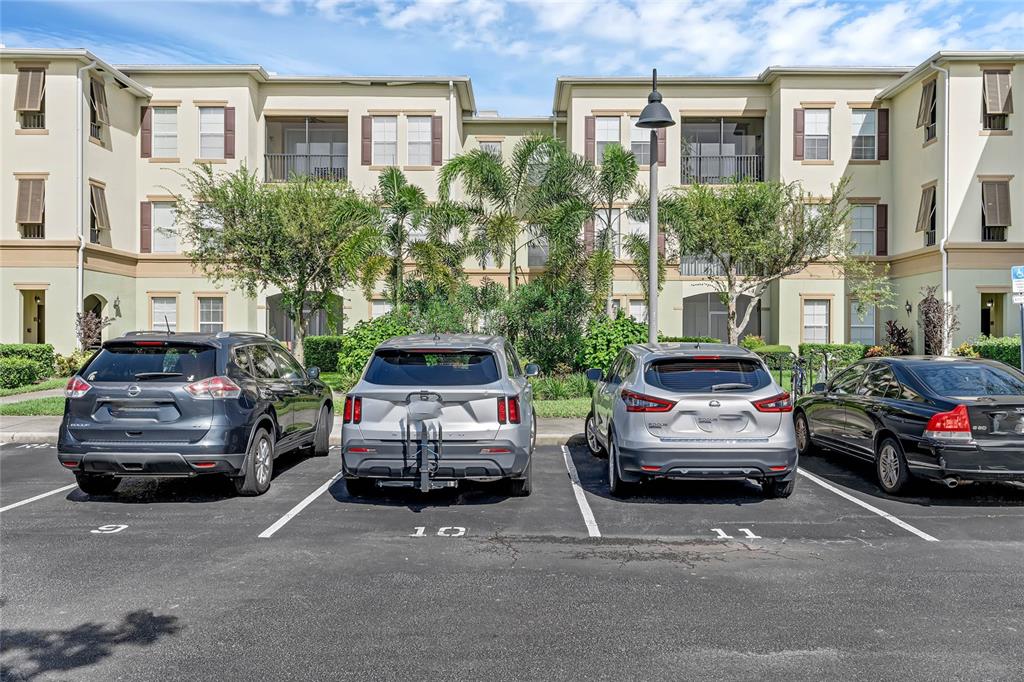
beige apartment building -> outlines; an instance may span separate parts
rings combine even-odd
[[[260,329],[288,341],[291,331],[272,290],[254,300],[209,281],[191,267],[174,233],[174,195],[183,187],[179,171],[197,162],[230,171],[245,165],[273,183],[297,173],[344,179],[368,192],[383,168],[394,165],[436,197],[438,168],[467,149],[482,148],[508,155],[518,138],[535,131],[555,134],[579,154],[598,161],[609,142],[631,147],[641,163],[640,181],[647,183],[648,135],[633,126],[650,90],[648,78],[565,77],[556,79],[551,115],[513,119],[477,109],[471,82],[464,76],[299,77],[275,75],[256,65],[220,66],[110,65],[86,50],[2,49],[0,64],[0,342],[50,342],[62,353],[74,348],[74,313],[90,309],[115,319],[105,334],[167,326],[180,330]],[[1023,215],[1024,141],[1013,106],[1012,83],[1024,71],[1024,53],[939,53],[915,68],[768,68],[755,78],[661,77],[658,86],[678,125],[667,129],[658,144],[660,191],[697,181],[714,184],[739,176],[767,180],[799,181],[812,196],[824,196],[842,176],[850,176],[851,234],[863,256],[889,264],[899,306],[857,317],[843,280],[824,262],[773,285],[759,300],[748,331],[794,347],[804,341],[881,343],[886,319],[911,328],[921,349],[916,310],[921,287],[935,284],[958,309],[957,342],[983,333],[1012,334],[1019,330],[1016,307],[1010,303],[1009,266],[1024,263],[1024,227],[1011,219]],[[724,310],[708,283],[707,265],[667,245],[671,265],[660,301],[659,323],[665,335],[723,335]],[[641,319],[646,315],[641,288],[624,260],[616,265],[614,305]],[[345,326],[388,310],[382,294],[367,299],[360,291],[344,291]],[[524,249],[517,267],[523,281],[544,268],[544,248]],[[470,278],[504,280],[506,269],[473,265]],[[616,231],[647,230],[621,214]]]

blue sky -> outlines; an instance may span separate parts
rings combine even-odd
[[[196,0],[173,2],[169,0],[2,0],[0,7],[0,41],[9,47],[86,47],[111,63],[258,63],[275,73],[349,75],[469,75],[473,80],[478,106],[508,115],[548,115],[555,75],[640,75],[657,66],[664,75],[749,75],[769,65],[913,65],[939,49],[1024,49],[1024,2],[947,0],[846,2],[838,0],[436,0]]]

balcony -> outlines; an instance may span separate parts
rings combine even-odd
[[[737,116],[733,117],[683,117],[681,121],[681,184],[723,184],[740,179],[758,181],[764,180],[764,118]]]
[[[697,256],[687,255],[681,255],[679,268],[680,274],[684,276],[705,277],[710,277],[725,276],[725,271],[719,262],[710,259]],[[742,269],[738,269],[737,274],[743,275]]]
[[[1006,230],[1006,226],[994,226],[982,225],[982,242],[1003,242],[1007,241]]]
[[[934,246],[936,243],[936,230],[929,230],[924,233],[924,242],[926,247]]]
[[[764,177],[763,172],[763,156],[758,154],[748,155],[683,155],[681,159],[681,184],[723,184],[739,180],[763,181]]]
[[[45,129],[45,113],[41,111],[25,111],[20,113],[20,117],[21,129]]]
[[[338,181],[346,179],[348,162],[347,117],[330,117],[294,116],[290,117],[267,117],[266,126],[265,181],[270,182],[284,182],[296,177],[310,177]]]
[[[347,178],[347,155],[336,154],[266,153],[265,158],[265,173],[267,182],[283,182],[295,177],[302,177],[309,176],[320,179],[339,181]]]

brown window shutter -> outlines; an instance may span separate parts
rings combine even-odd
[[[91,203],[91,208],[96,220],[96,227],[99,229],[109,229],[109,216],[104,188],[97,185],[90,185]]]
[[[915,232],[924,232],[928,230],[932,215],[932,210],[935,199],[935,186],[923,188],[916,228]]]
[[[437,166],[443,165],[442,164],[443,120],[441,116],[433,116],[431,122],[431,143],[432,165]]]
[[[876,255],[880,256],[884,256],[888,255],[887,243],[888,237],[888,205],[879,203],[876,207]]]
[[[932,103],[935,93],[936,80],[932,79],[922,86],[921,98],[919,105],[916,127],[920,127],[928,125],[930,121]]]
[[[986,181],[982,183],[983,209],[986,226],[1007,226],[1011,225],[1010,216],[1010,206],[1009,183],[1005,181]]]
[[[16,223],[40,223],[44,222],[45,206],[45,181],[41,179],[19,179],[16,213]]]
[[[983,81],[985,113],[991,115],[1009,114],[1013,112],[1010,84],[1010,73],[1007,69],[997,71],[985,71],[983,75]]]
[[[140,129],[141,143],[141,158],[152,158],[152,124],[153,112],[151,107],[141,107],[141,125]]]
[[[794,109],[793,126],[793,160],[804,160],[805,114],[804,110],[800,108]]]
[[[147,201],[140,202],[140,253],[150,253],[152,248],[152,204]]]
[[[39,111],[42,107],[42,100],[45,82],[45,70],[41,69],[18,69],[14,107],[15,111]]]
[[[372,164],[372,116],[362,116],[361,123],[361,165],[368,166]]]
[[[666,166],[667,160],[667,131],[665,128],[657,129],[657,152],[658,166]]]
[[[105,93],[105,84],[101,79],[91,79],[91,89],[94,107],[96,112],[96,121],[101,124],[108,125],[110,121],[107,101]]]
[[[234,107],[224,107],[224,159],[235,159],[236,124],[236,111]]]
[[[664,257],[666,252],[666,248],[667,240],[666,235],[663,231],[659,231],[657,242],[658,255]]]
[[[587,116],[584,121],[585,153],[585,159],[591,162],[595,162],[596,152],[596,120],[594,116]]]
[[[585,221],[583,230],[584,236],[584,240],[585,252],[589,254],[593,252],[595,243],[595,238],[594,221],[592,218]]]
[[[877,142],[878,152],[878,160],[889,160],[889,109],[879,109],[877,114],[878,132],[878,138]]]

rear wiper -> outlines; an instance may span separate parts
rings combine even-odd
[[[752,385],[744,383],[722,383],[720,384],[716,384],[711,387],[712,391],[728,390],[745,389],[751,389]]]
[[[166,377],[182,376],[182,373],[178,372],[140,372],[133,375],[137,379],[157,378]]]

